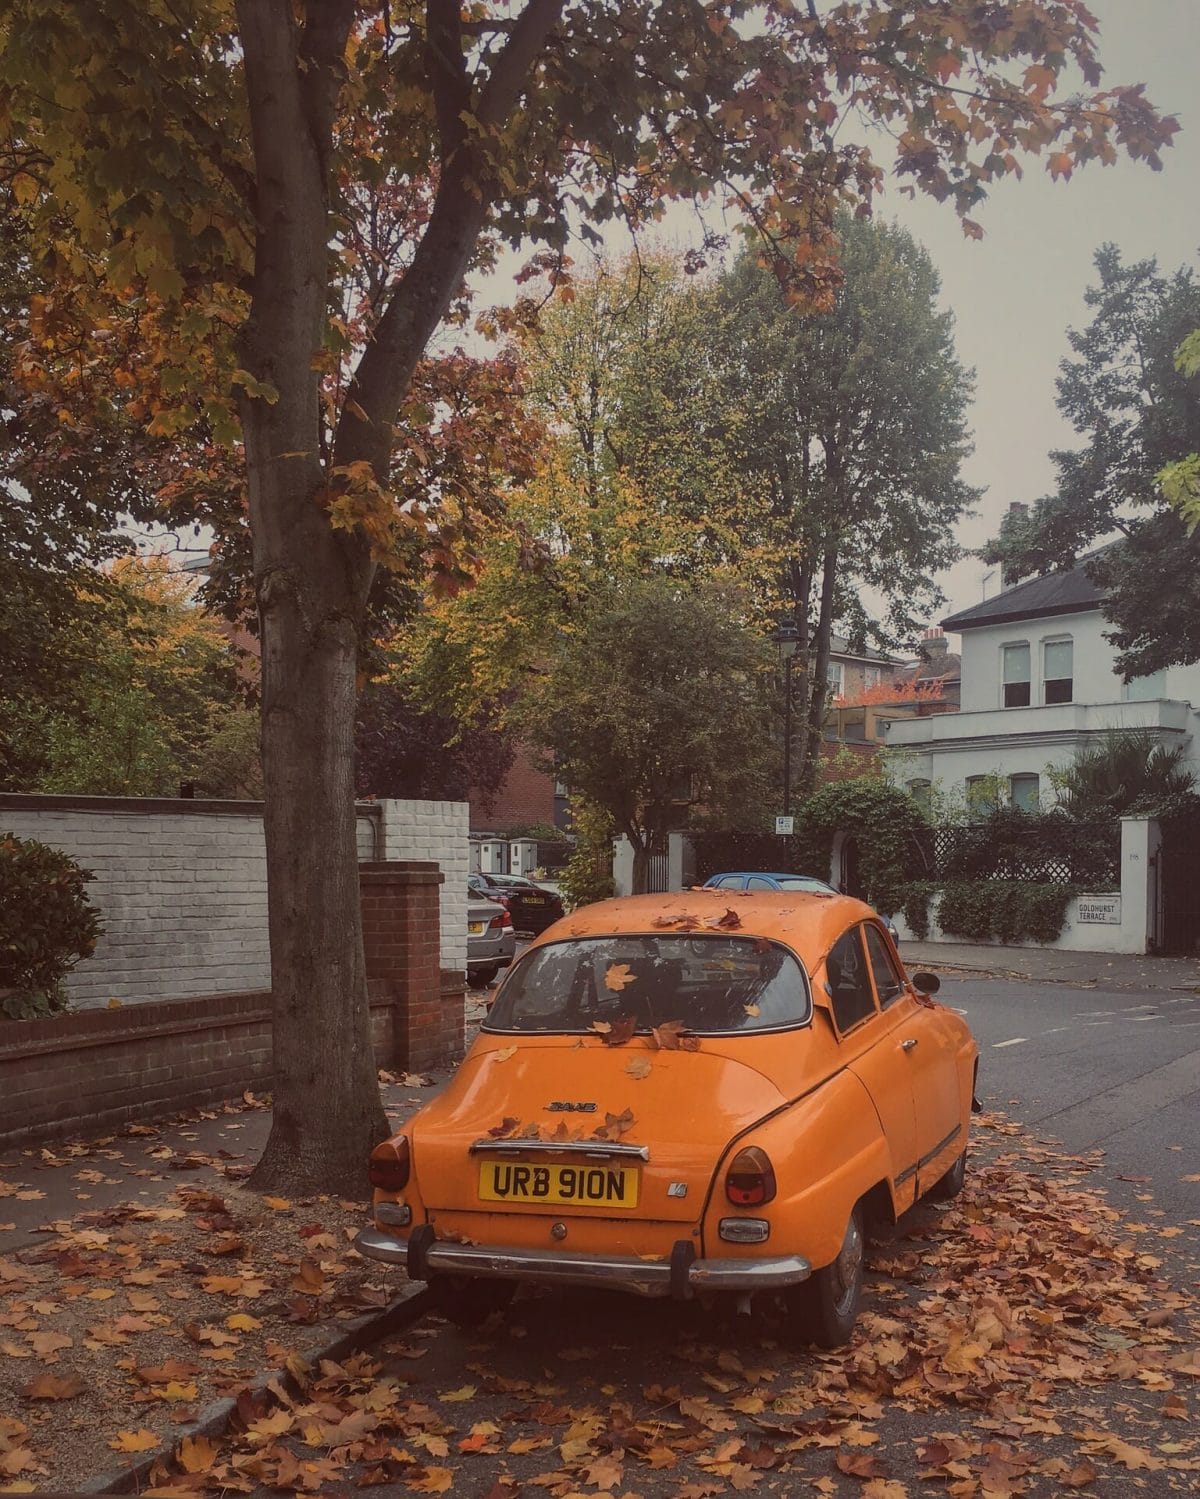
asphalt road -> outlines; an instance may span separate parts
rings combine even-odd
[[[981,1047],[980,1092],[982,1101],[1034,1130],[1039,1138],[1060,1141],[1071,1153],[1104,1150],[1110,1200],[1130,1210],[1143,1209],[1148,1194],[1172,1221],[1187,1227],[1189,1240],[1200,1249],[1200,1183],[1182,1180],[1200,1173],[1200,993],[1179,991],[1119,992],[973,978],[958,980],[946,978],[938,997],[964,1013]]]

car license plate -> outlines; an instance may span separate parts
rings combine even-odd
[[[530,905],[543,905],[547,904],[545,897],[532,895],[528,895],[524,897],[524,903]]]
[[[628,1208],[637,1207],[639,1175],[637,1169],[589,1165],[544,1165],[531,1163],[486,1161],[480,1166],[479,1195],[482,1200],[497,1202],[519,1202]]]
[[[481,921],[473,921],[468,923],[468,931],[469,935],[477,935],[482,933],[485,929],[485,923]]]

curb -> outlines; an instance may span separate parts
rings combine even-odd
[[[97,1475],[70,1492],[70,1499],[86,1495],[139,1493],[156,1462],[169,1461],[179,1443],[185,1438],[223,1434],[237,1405],[238,1395],[221,1397],[203,1409],[194,1422],[176,1429],[170,1441],[140,1456],[137,1461],[128,1466]],[[427,1285],[416,1281],[407,1286],[387,1307],[351,1322],[330,1341],[303,1350],[300,1356],[311,1368],[324,1360],[336,1361],[421,1318],[433,1303]],[[257,1392],[277,1380],[292,1391],[298,1387],[288,1370],[276,1367],[254,1376],[241,1387],[241,1391]],[[34,1499],[64,1499],[64,1490],[55,1495],[40,1492]]]

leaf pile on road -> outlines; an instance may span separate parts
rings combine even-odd
[[[664,1496],[691,1499],[747,1490],[903,1499],[931,1493],[974,1499],[1089,1493],[1194,1493],[1200,1484],[1200,1440],[1193,1424],[1200,1371],[1195,1300],[1168,1282],[1176,1229],[1161,1222],[1125,1223],[1088,1181],[1098,1159],[1063,1157],[992,1115],[984,1118],[967,1191],[947,1209],[919,1208],[874,1255],[859,1331],[849,1348],[825,1355],[784,1347],[768,1314],[747,1331],[716,1310],[622,1299],[529,1297],[475,1334],[437,1322],[380,1351],[298,1373],[300,1383],[244,1397],[228,1438],[184,1444],[154,1472],[150,1495],[170,1499],[217,1491],[319,1492],[334,1484],[420,1494],[465,1493],[489,1499]],[[577,1346],[591,1317],[596,1346]]]

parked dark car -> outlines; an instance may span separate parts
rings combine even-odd
[[[518,931],[539,934],[564,914],[564,905],[558,894],[522,876],[477,873],[469,876],[469,886],[475,893],[500,902],[511,912],[514,928]]]

